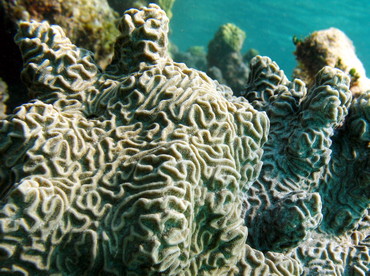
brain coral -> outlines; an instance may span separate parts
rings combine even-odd
[[[115,45],[115,58],[105,72],[101,72],[88,52],[73,45],[60,28],[46,23],[22,22],[16,39],[24,58],[23,78],[34,100],[18,108],[15,114],[0,120],[0,274],[48,275],[318,275],[322,272],[341,274],[344,270],[361,274],[369,266],[368,241],[369,222],[365,195],[357,193],[368,185],[365,163],[356,157],[346,161],[366,173],[360,190],[350,188],[350,183],[343,183],[353,193],[349,198],[351,204],[362,198],[351,220],[342,220],[337,227],[320,227],[324,216],[330,213],[323,207],[335,201],[317,180],[322,176],[325,185],[338,169],[330,162],[332,129],[344,124],[355,131],[345,139],[368,142],[368,93],[352,103],[348,88],[349,80],[343,72],[327,67],[319,73],[316,84],[307,95],[303,82],[296,80],[289,82],[276,65],[267,58],[257,57],[252,61],[250,81],[244,97],[234,97],[230,89],[212,80],[203,73],[174,62],[167,54],[168,18],[158,6],[152,4],[145,8],[126,10],[119,27],[121,34]],[[353,229],[352,236],[341,234],[346,228]],[[283,157],[274,162],[273,154]],[[333,174],[323,174],[324,170],[333,170]],[[362,144],[351,143],[360,150]],[[343,155],[337,150],[337,160]]]
[[[22,76],[35,100],[20,107],[15,114],[1,121],[0,157],[1,161],[0,179],[2,204],[0,219],[1,272],[46,275],[57,272],[67,275],[108,273],[114,275],[147,275],[156,272],[193,275],[207,273],[218,275],[237,270],[237,263],[243,254],[247,233],[242,216],[242,193],[260,172],[262,151],[261,147],[267,138],[268,120],[265,114],[257,111],[245,100],[231,96],[230,90],[213,81],[203,73],[173,62],[167,54],[168,17],[155,4],[140,10],[133,9],[126,12],[119,26],[121,34],[117,41],[114,61],[105,73],[100,72],[89,52],[75,47],[58,26],[50,26],[46,23],[22,23],[16,39],[24,58],[25,66]]]
[[[268,58],[254,58],[251,65],[251,74],[244,95],[256,109],[267,112],[270,122],[270,128],[268,140],[264,146],[263,165],[259,177],[252,185],[245,195],[246,215],[246,223],[249,233],[247,242],[259,250],[266,251],[284,252],[303,263],[304,275],[365,275],[370,269],[369,243],[370,227],[368,212],[370,197],[370,168],[369,163],[370,141],[370,90],[353,99],[349,90],[350,78],[339,70],[325,67],[319,72],[311,89],[307,91],[303,82],[296,79],[290,83],[277,65]]]
[[[150,3],[154,3],[158,5],[165,11],[168,18],[171,19],[172,17],[172,8],[175,2],[175,0],[124,0],[126,1],[118,0],[108,0],[109,5],[113,8],[120,13],[121,13],[128,9],[133,8],[140,8],[144,7]]]
[[[108,4],[107,0],[66,0],[62,1],[50,0],[18,0],[16,1],[0,1],[0,6],[4,11],[4,21],[6,19],[17,22],[21,20],[35,20],[39,21],[46,20],[52,24],[57,24],[61,26],[68,36],[74,43],[95,53],[95,60],[101,66],[105,67],[111,59],[113,51],[113,44],[118,35],[118,31],[115,25],[117,19],[117,15]],[[1,27],[9,28],[9,26],[3,25]]]

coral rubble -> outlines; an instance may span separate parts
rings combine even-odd
[[[324,273],[335,275],[365,275],[369,267],[369,141],[369,92],[353,100],[349,89],[350,79],[342,71],[329,67],[322,68],[308,91],[301,80],[289,81],[277,65],[268,58],[258,56],[251,60],[251,71],[242,97],[233,97],[231,89],[209,78],[205,73],[174,62],[168,53],[168,17],[156,4],[126,11],[120,22],[113,61],[103,73],[91,53],[72,44],[61,28],[47,23],[23,22],[16,38],[24,59],[23,78],[34,100],[19,107],[14,114],[0,121],[0,274],[49,275],[317,275]]]

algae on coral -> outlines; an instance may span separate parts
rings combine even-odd
[[[325,30],[315,31],[302,40],[295,40],[296,49],[295,54],[299,64],[294,71],[294,76],[303,80],[310,86],[312,85],[315,75],[325,66],[337,67],[351,76],[351,81],[350,88],[354,95],[357,95],[370,89],[370,81],[366,76],[365,69],[355,52],[355,48],[352,42],[341,30],[334,28],[330,28]]]
[[[220,82],[229,86],[237,96],[243,88],[248,78],[249,70],[248,66],[244,61],[241,53],[240,52],[246,36],[245,32],[235,25],[230,23],[228,23],[221,26],[215,34],[213,39],[210,41],[208,46],[207,61],[208,68],[207,73],[212,77],[216,79]]]

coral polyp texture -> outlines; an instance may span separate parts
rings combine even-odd
[[[154,3],[161,7],[166,13],[166,14],[170,20],[172,16],[172,8],[175,2],[175,0],[127,0],[123,1],[119,0],[108,0],[109,5],[113,8],[120,13],[121,13],[131,8],[140,8],[144,7],[150,3]]]
[[[256,177],[261,166],[262,145],[267,139],[268,119],[264,113],[256,111],[246,100],[232,97],[231,91],[215,82],[202,73],[173,62],[167,54],[168,17],[155,4],[140,10],[131,9],[124,14],[119,27],[122,35],[117,39],[115,58],[105,73],[100,72],[89,53],[72,45],[59,27],[41,23],[22,23],[16,39],[24,58],[25,66],[22,76],[35,100],[20,107],[14,115],[1,122],[0,156],[1,160],[1,195],[3,202],[0,221],[1,237],[1,273],[16,272],[33,275],[60,273],[67,275],[87,274],[132,275],[146,275],[161,273],[169,275],[207,273],[218,275],[237,270],[237,263],[243,256],[247,232],[242,216],[242,194]]]
[[[99,65],[105,67],[111,60],[113,52],[113,44],[118,35],[118,31],[115,25],[118,16],[108,4],[107,0],[66,0],[62,1],[48,0],[37,1],[33,0],[18,0],[16,1],[0,1],[0,8],[4,8],[5,19],[17,22],[21,20],[35,20],[40,21],[45,20],[52,24],[56,24],[60,25],[74,43],[89,50],[94,52],[96,61]],[[5,23],[2,27],[8,27]]]
[[[115,46],[115,56],[105,72],[101,72],[88,51],[75,47],[59,27],[37,22],[22,22],[16,39],[24,58],[23,78],[34,100],[19,107],[14,114],[0,121],[0,274],[47,275],[312,275],[320,275],[321,271],[331,273],[365,273],[369,264],[368,241],[369,221],[367,211],[368,169],[362,144],[368,142],[368,93],[351,103],[348,77],[341,71],[327,67],[321,71],[313,88],[307,94],[303,82],[296,80],[289,82],[277,66],[267,58],[257,57],[252,60],[251,77],[243,97],[234,97],[230,89],[209,78],[206,74],[173,61],[168,54],[168,18],[156,4],[126,11],[119,25],[120,34]],[[339,197],[343,188],[348,190],[348,200],[344,207],[351,219],[341,219],[333,228],[330,210],[344,202]],[[347,127],[353,132],[341,132],[352,148],[343,146],[341,136],[337,135],[337,150],[331,149],[331,138],[336,127]],[[349,181],[336,188],[337,178],[350,177],[351,168],[357,168],[351,177],[358,187]],[[332,159],[343,163],[348,172],[339,171]],[[274,162],[273,154],[281,158]]]
[[[252,185],[245,195],[246,212],[245,217],[249,232],[247,243],[260,250],[265,251],[282,252],[303,263],[303,275],[367,275],[370,269],[369,243],[370,227],[368,211],[370,199],[370,168],[369,163],[370,141],[370,90],[352,99],[352,94],[349,90],[350,77],[340,70],[329,67],[322,68],[315,77],[315,82],[308,91],[301,80],[288,81],[284,74],[277,65],[268,58],[254,58],[251,64],[251,73],[244,95],[257,110],[266,112],[270,120],[270,128],[268,140],[264,146],[263,165],[258,179]]]

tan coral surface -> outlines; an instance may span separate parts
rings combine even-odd
[[[356,95],[366,91],[370,89],[370,80],[366,77],[366,73],[363,64],[356,55],[355,48],[351,40],[347,37],[345,33],[336,28],[331,28],[314,32],[302,40],[297,40],[295,54],[299,63],[297,67],[294,71],[294,76],[303,80],[310,86],[312,85],[316,74],[325,66],[329,66],[339,68],[351,76],[351,91]]]
[[[0,0],[0,6],[4,9],[6,18],[13,21],[28,20],[35,20],[39,22],[45,20],[52,24],[57,24],[62,27],[67,36],[71,39],[74,44],[94,52],[95,56],[95,61],[104,68],[110,63],[113,53],[113,48],[114,42],[119,34],[116,26],[116,22],[118,15],[109,5],[107,0],[26,0],[8,1]]]
[[[1,242],[1,273],[17,272],[34,274],[60,273],[71,275],[98,273],[147,275],[153,273],[197,275],[205,273],[219,275],[238,271],[237,262],[243,257],[247,232],[242,216],[242,192],[259,173],[262,144],[267,140],[268,120],[264,113],[256,111],[246,100],[232,97],[230,90],[213,81],[203,73],[172,62],[167,55],[168,18],[156,5],[126,12],[120,25],[121,35],[117,42],[114,62],[106,73],[100,73],[89,53],[76,47],[66,38],[60,28],[43,23],[22,23],[17,38],[25,60],[23,78],[36,100],[20,107],[14,115],[1,122],[0,158],[1,194],[4,202],[0,216]]]
[[[75,47],[58,26],[50,26],[46,23],[23,22],[16,39],[24,58],[23,79],[34,100],[18,108],[15,114],[0,120],[0,275],[270,275],[366,275],[370,264],[369,247],[369,169],[368,165],[369,121],[369,92],[351,101],[348,76],[340,70],[326,67],[320,71],[311,90],[300,80],[289,81],[277,65],[268,58],[257,56],[251,62],[251,70],[244,97],[234,97],[230,89],[209,78],[206,74],[174,62],[168,55],[168,18],[156,4],[146,8],[126,10],[119,27],[121,34],[115,45],[115,58],[105,72],[101,72],[88,51]],[[338,206],[344,213],[334,212]]]

